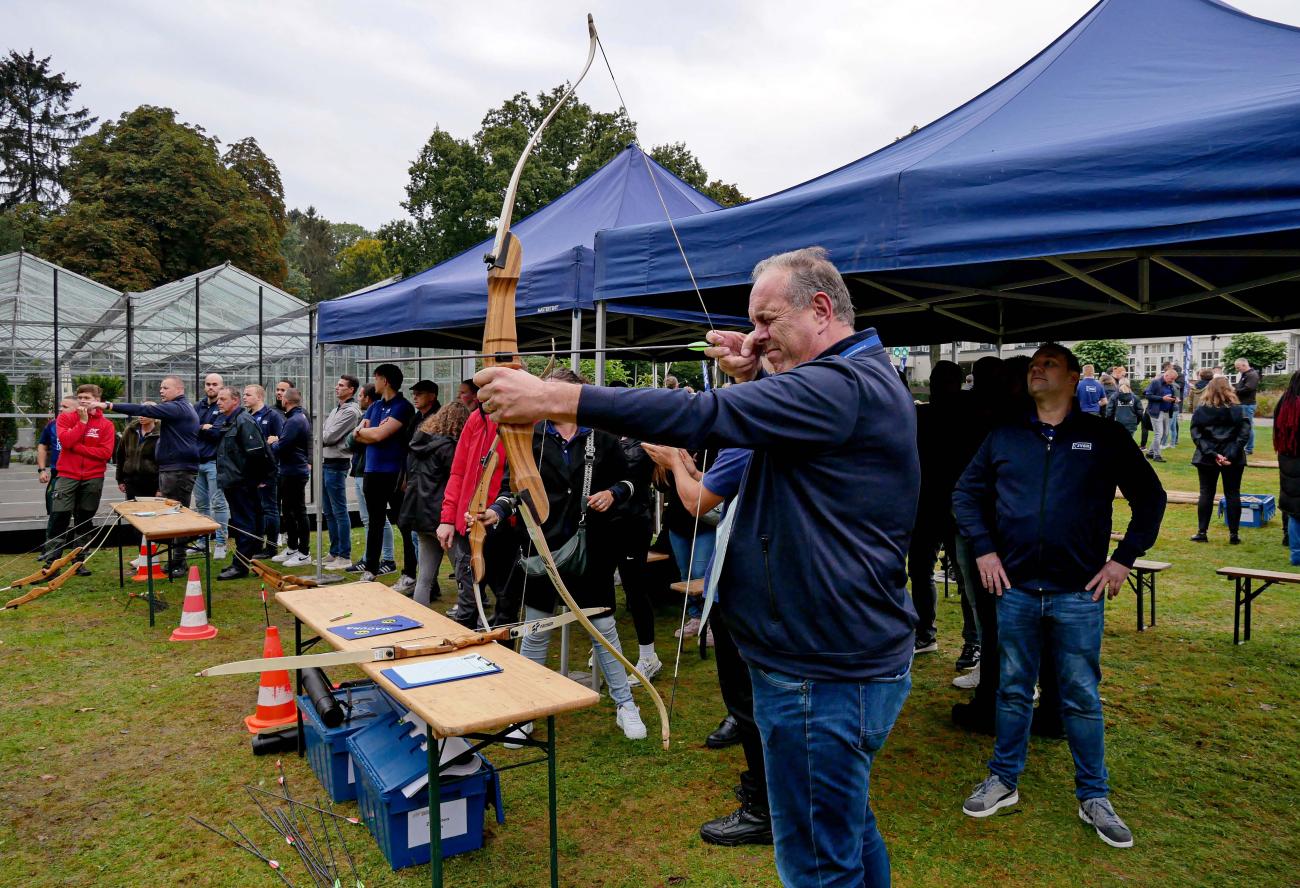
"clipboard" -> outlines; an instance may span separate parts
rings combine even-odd
[[[436,684],[478,677],[503,672],[501,666],[475,652],[458,657],[433,660],[382,669],[381,674],[395,684],[399,689],[406,690]]]

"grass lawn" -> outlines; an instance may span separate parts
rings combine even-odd
[[[1111,850],[1076,818],[1069,752],[1064,743],[1033,740],[1018,807],[1003,816],[975,822],[959,812],[964,795],[982,777],[992,741],[953,730],[948,709],[964,695],[950,687],[961,615],[955,596],[940,602],[940,653],[917,660],[913,693],[873,773],[873,799],[900,886],[1034,885],[1295,885],[1300,853],[1300,588],[1272,588],[1256,601],[1252,642],[1233,648],[1231,585],[1212,573],[1223,564],[1291,570],[1278,523],[1242,531],[1244,545],[1228,548],[1222,522],[1214,521],[1210,545],[1194,545],[1195,505],[1170,506],[1159,544],[1149,556],[1174,563],[1159,579],[1159,624],[1136,634],[1133,596],[1127,592],[1110,604],[1103,655],[1108,757],[1117,808],[1135,831],[1136,848]],[[275,782],[274,759],[252,757],[241,718],[254,710],[257,676],[199,680],[192,674],[203,666],[261,655],[263,615],[255,583],[219,583],[214,593],[216,640],[169,644],[183,587],[172,586],[171,607],[152,631],[138,602],[125,609],[110,551],[91,562],[94,575],[0,617],[0,764],[3,768],[0,873],[4,882],[26,886],[247,886],[282,884],[257,861],[189,822],[190,813],[218,826],[231,818],[265,849],[275,846],[240,784]],[[652,739],[631,744],[616,730],[611,702],[558,719],[561,881],[564,886],[754,886],[777,884],[770,848],[711,848],[698,840],[698,824],[734,808],[731,790],[743,761],[739,749],[708,751],[702,741],[723,713],[712,659],[701,662],[692,643],[681,660],[670,753],[659,748],[653,706],[638,696]],[[546,769],[532,766],[503,775],[507,823],[487,820],[485,850],[448,861],[446,885],[537,886],[547,884]],[[349,843],[366,885],[428,885],[427,866],[392,873],[362,827],[350,827]],[[1159,469],[1168,489],[1196,490],[1187,437]],[[669,603],[658,614],[659,649],[668,666],[657,683],[666,699],[672,686],[672,634],[680,613]],[[306,761],[284,757],[289,780],[300,799],[318,794]],[[1277,470],[1247,469],[1245,492],[1277,493]],[[276,851],[294,885],[309,884],[297,856],[281,844]],[[0,567],[0,582],[28,572],[35,560],[27,557]],[[529,750],[490,752],[499,765],[523,759]],[[620,615],[625,650],[636,650],[631,621]],[[292,642],[292,620],[272,610],[287,644]],[[1123,528],[1128,508],[1117,502],[1115,527]],[[574,664],[584,663],[588,645],[579,640]],[[336,681],[352,677],[341,667],[330,671]]]

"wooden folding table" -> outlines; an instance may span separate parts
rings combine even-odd
[[[357,665],[388,694],[425,721],[429,761],[429,787],[432,885],[441,887],[443,875],[439,811],[439,740],[455,736],[474,741],[472,752],[502,741],[517,725],[546,717],[546,740],[512,739],[513,743],[544,751],[545,757],[507,766],[503,770],[544,761],[548,765],[551,885],[558,888],[558,850],[555,715],[597,704],[599,694],[498,644],[485,644],[453,653],[401,660],[402,666],[474,652],[502,667],[498,673],[402,691],[381,672],[395,664],[382,661]],[[380,583],[370,582],[279,592],[275,599],[295,616],[295,653],[303,653],[322,638],[339,650],[363,649],[433,636],[463,637],[468,629]],[[328,630],[348,624],[379,619],[399,615],[421,622],[421,627],[359,640],[346,640]],[[304,623],[316,636],[304,641],[302,630]]]
[[[162,498],[141,498],[112,504],[111,508],[117,514],[119,524],[124,520],[140,533],[145,543],[147,578],[147,598],[149,613],[149,626],[154,626],[159,602],[155,594],[153,575],[154,560],[152,543],[165,542],[169,551],[181,540],[212,535],[221,527],[216,521],[179,504],[175,501]],[[208,617],[212,615],[211,589],[212,585],[211,542],[210,538],[205,546],[206,606]],[[121,541],[118,537],[119,587],[125,588],[124,566]]]

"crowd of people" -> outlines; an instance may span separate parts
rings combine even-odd
[[[931,370],[929,401],[916,405],[874,330],[856,331],[847,288],[820,248],[810,248],[765,259],[754,271],[750,334],[710,332],[708,353],[736,383],[710,392],[592,385],[569,369],[540,380],[504,367],[480,371],[444,406],[436,384],[422,379],[404,396],[402,368],[380,363],[368,383],[343,373],[317,433],[292,380],[279,380],[270,405],[260,384],[235,389],[210,372],[201,399],[191,403],[179,376],[164,377],[156,403],[106,402],[95,385],[81,385],[42,437],[41,480],[50,483],[47,560],[86,536],[110,459],[126,496],[164,495],[211,515],[223,528],[210,539],[217,556],[234,555],[220,579],[245,577],[255,557],[292,567],[310,564],[311,536],[305,501],[314,435],[320,434],[327,570],[354,571],[363,582],[400,571],[393,587],[427,606],[442,598],[437,575],[447,555],[456,580],[448,615],[469,628],[548,616],[559,602],[520,519],[497,422],[534,424],[533,453],[549,502],[542,531],[579,606],[605,609],[592,623],[616,650],[615,588],[621,584],[638,639],[637,669],[650,680],[660,671],[647,555],[654,543],[656,490],[664,497],[663,540],[683,578],[704,580],[704,595],[689,601],[681,635],[705,634],[714,648],[726,717],[706,742],[711,748],[739,743],[745,759],[736,809],[703,825],[700,836],[714,844],[775,844],[777,870],[785,884],[889,884],[889,858],[869,802],[871,769],[910,693],[913,658],[938,651],[935,570],[941,551],[954,572],[963,608],[957,684],[974,694],[951,710],[956,726],[994,737],[988,772],[961,805],[977,819],[1017,803],[1031,733],[1067,739],[1074,761],[1078,814],[1110,846],[1129,847],[1134,837],[1111,803],[1099,687],[1104,598],[1116,596],[1134,563],[1157,539],[1167,497],[1151,464],[1178,443],[1178,421],[1186,401],[1202,494],[1197,541],[1207,540],[1210,495],[1222,478],[1231,542],[1237,541],[1241,471],[1252,449],[1257,372],[1239,364],[1235,386],[1215,367],[1184,387],[1181,368],[1171,364],[1138,395],[1121,366],[1099,376],[1061,345],[1044,344],[1031,357],[978,360],[966,388],[958,364],[941,360]],[[1300,379],[1298,372],[1280,405],[1273,439],[1281,461],[1283,511],[1300,515]],[[629,674],[599,645],[592,657],[608,684],[616,728],[633,741],[647,736]],[[1110,539],[1116,487],[1133,512],[1116,545]],[[545,664],[550,633],[526,637],[519,652]],[[365,543],[354,552],[348,481],[356,490]],[[1300,525],[1288,518],[1293,562],[1300,563]],[[119,439],[105,413],[132,417]],[[174,547],[168,570],[184,571],[185,547]]]

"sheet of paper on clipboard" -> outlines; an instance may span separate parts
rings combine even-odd
[[[477,677],[503,671],[500,666],[479,654],[473,653],[457,657],[434,660],[387,668],[380,672],[401,689],[406,690],[423,686]]]

